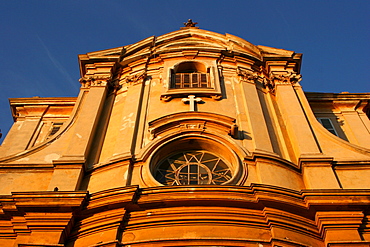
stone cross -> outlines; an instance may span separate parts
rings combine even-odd
[[[182,101],[184,103],[189,102],[190,107],[190,111],[195,111],[195,102],[200,102],[203,100],[200,98],[195,98],[195,96],[193,95],[189,95],[188,98],[183,98]]]
[[[184,24],[185,27],[195,27],[196,24],[199,24],[197,22],[193,22],[192,19],[187,19],[189,20],[185,23]]]

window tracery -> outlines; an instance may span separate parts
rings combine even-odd
[[[208,184],[221,185],[232,179],[232,171],[222,158],[221,158],[216,155],[206,151],[185,151],[179,153],[173,154],[162,160],[156,170],[155,177],[158,182],[167,185],[193,185]]]

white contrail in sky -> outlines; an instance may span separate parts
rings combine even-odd
[[[75,82],[63,66],[59,63],[57,59],[54,58],[45,44],[42,40],[38,35],[36,35],[46,52],[49,58],[58,71],[64,76],[74,89],[78,89],[77,84],[79,84]]]

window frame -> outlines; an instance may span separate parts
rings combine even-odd
[[[318,117],[317,119],[322,126],[331,133],[338,137],[339,137],[337,130],[336,130],[334,125],[331,119],[327,117]],[[327,123],[330,123],[331,127],[329,128],[326,126],[324,124],[322,120],[326,120],[330,121]]]
[[[216,61],[212,61],[186,60],[180,60],[182,61],[177,60],[167,64],[166,62],[165,67],[169,68],[165,72],[164,78],[166,78],[165,83],[165,87],[164,85],[165,91],[161,95],[161,100],[171,99],[173,97],[185,97],[190,94],[198,96],[212,97],[218,100],[222,98],[222,95],[220,83],[220,76],[217,67]],[[205,66],[207,73],[207,79],[209,80],[208,85],[210,87],[196,87],[174,88],[173,85],[173,74],[175,74],[175,68],[181,64],[186,62],[191,62],[203,64]]]

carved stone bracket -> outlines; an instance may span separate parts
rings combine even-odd
[[[79,79],[80,84],[81,82],[81,87],[84,88],[97,87],[101,86],[105,86],[111,82],[111,76],[107,76],[105,75],[103,76],[93,75],[91,76],[85,76]]]

